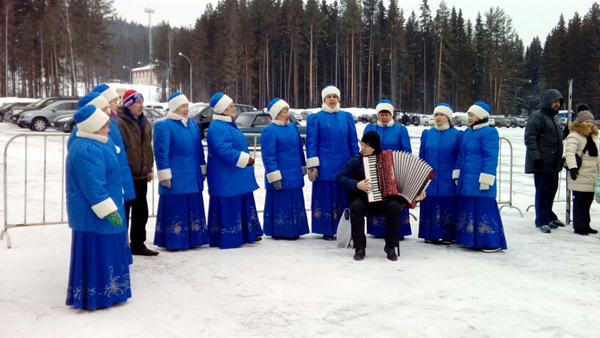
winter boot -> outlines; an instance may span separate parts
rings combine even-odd
[[[388,247],[386,244],[384,247],[384,250],[387,254],[387,258],[392,261],[397,261],[398,257],[398,256],[394,247]]]
[[[541,232],[546,233],[551,233],[551,229],[549,225],[544,225],[540,227]]]
[[[597,230],[593,229],[592,228],[588,226],[587,231],[590,234],[597,234],[598,232]]]
[[[590,234],[588,232],[587,229],[586,230],[580,229],[575,229],[574,232],[576,234],[582,235],[586,236]]]
[[[366,253],[364,248],[359,248],[355,249],[355,254],[353,257],[354,260],[358,261],[362,261],[365,257]]]

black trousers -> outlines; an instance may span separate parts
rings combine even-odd
[[[573,228],[576,230],[584,230],[590,227],[591,218],[590,215],[590,209],[592,204],[594,200],[594,192],[585,192],[573,191]]]
[[[550,224],[553,221],[558,219],[552,209],[555,196],[558,188],[559,180],[559,172],[534,172],[534,179],[536,191],[535,198],[535,210],[536,214],[535,225],[539,227]]]
[[[146,226],[149,214],[147,200],[147,191],[148,183],[147,179],[140,179],[138,180],[133,180],[136,197],[135,199],[127,202],[125,202],[125,207],[127,220],[130,230],[130,246],[133,252],[139,250],[146,248],[144,243],[146,240]],[[131,214],[131,221],[129,224],[130,216]]]
[[[386,227],[385,242],[388,247],[399,247],[400,217],[402,208],[402,204],[397,199],[390,199],[383,202],[373,203],[369,203],[366,194],[354,198],[350,206],[351,222],[351,231],[355,249],[366,248],[365,221],[366,214],[385,214],[386,220]]]

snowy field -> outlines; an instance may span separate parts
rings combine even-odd
[[[417,238],[418,222],[412,221],[413,234],[401,243],[401,256],[397,262],[388,261],[383,250],[383,240],[369,237],[365,261],[352,261],[353,250],[343,250],[315,235],[307,235],[296,241],[278,241],[266,238],[261,242],[228,251],[205,247],[179,252],[161,250],[157,258],[136,257],[131,268],[132,298],[123,304],[96,311],[74,310],[65,306],[71,232],[66,224],[11,228],[12,249],[6,249],[6,240],[0,242],[0,337],[355,337],[598,337],[600,330],[600,266],[600,242],[598,236],[577,236],[568,226],[544,235],[534,227],[534,212],[524,212],[534,201],[533,177],[523,174],[524,155],[523,130],[501,128],[500,136],[509,139],[514,147],[514,205],[523,211],[523,219],[517,210],[504,208],[502,214],[508,245],[508,251],[489,254],[469,250],[457,245],[441,246],[426,244]],[[29,223],[42,222],[45,208],[47,222],[61,221],[62,189],[62,137],[48,137],[47,142],[47,165],[44,170],[44,139],[28,139],[28,168],[24,168],[25,148],[23,139],[16,140],[8,152],[8,223]],[[503,142],[501,201],[509,200],[509,154],[507,144]],[[10,138],[25,130],[8,123],[0,123],[0,153]],[[418,153],[419,137],[424,127],[409,127],[413,149]],[[592,208],[592,227],[600,228],[600,207],[595,203]],[[260,186],[264,186],[262,162],[257,152],[256,176]],[[152,245],[155,219],[151,217],[147,226],[149,248],[156,249]],[[262,210],[265,192],[262,188],[255,193],[258,208]],[[564,221],[565,203],[555,204],[555,211]],[[306,179],[305,198],[309,207],[311,183]],[[43,170],[47,175],[44,207]],[[366,124],[358,123],[359,139]],[[564,188],[558,198],[564,201]]]

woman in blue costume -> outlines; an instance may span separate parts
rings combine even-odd
[[[468,110],[468,115],[470,128],[466,129],[462,137],[460,150],[453,177],[457,182],[458,208],[456,230],[456,243],[475,249],[479,249],[485,252],[495,252],[507,249],[503,226],[496,199],[496,170],[498,162],[499,146],[499,137],[496,129],[489,127],[488,122],[490,107],[482,102],[477,102]]]
[[[420,202],[419,237],[424,239],[426,243],[436,243],[451,244],[454,240],[456,233],[456,214],[457,210],[456,189],[452,176],[459,153],[461,136],[461,132],[452,126],[452,118],[453,112],[452,107],[445,103],[440,103],[434,110],[435,126],[422,132],[419,157],[428,163],[435,172],[435,176],[426,191],[427,198]]]
[[[363,135],[370,131],[374,131],[380,134],[382,150],[392,150],[412,153],[410,138],[407,128],[405,126],[395,123],[393,117],[394,108],[392,102],[388,100],[382,100],[377,104],[376,109],[378,120],[376,124],[370,124],[364,129]],[[385,218],[381,216],[376,215],[367,217],[367,233],[377,237],[385,237],[386,231],[386,227]],[[404,240],[404,237],[412,234],[410,222],[410,209],[404,207],[401,212],[400,225],[400,240]]]
[[[305,158],[302,140],[297,127],[294,123],[289,123],[289,105],[283,100],[276,98],[270,102],[267,108],[272,118],[270,125],[263,129],[261,136],[261,153],[265,171],[265,185],[267,192],[265,201],[263,226],[265,235],[271,236],[275,239],[297,239],[302,235],[309,233],[303,193],[304,179],[306,172]]]
[[[126,227],[123,221],[125,217],[121,179],[121,169],[114,145],[110,143],[107,135],[109,131],[109,116],[92,105],[86,105],[78,110],[74,116],[78,131],[70,147],[66,161],[66,195],[69,226],[72,230],[71,259],[66,304],[75,308],[92,310],[111,306],[117,303],[125,302],[131,295],[129,268],[130,252],[128,248]]]
[[[204,204],[202,195],[204,176],[206,172],[205,159],[200,130],[194,119],[188,119],[189,109],[189,102],[183,93],[175,93],[168,99],[169,109],[167,119],[158,122],[154,125],[153,142],[154,152],[157,169],[157,176],[160,183],[159,188],[159,202],[155,229],[154,244],[169,250],[180,250],[210,244],[204,210]]]
[[[336,182],[336,175],[347,161],[359,152],[357,135],[354,120],[351,114],[340,110],[340,92],[338,88],[330,85],[322,89],[322,110],[315,114],[307,116],[307,136],[306,140],[307,164],[309,180],[313,182],[312,193],[312,233],[322,234],[324,240],[333,240],[336,233],[339,219],[344,209],[348,207],[347,193],[344,189],[339,187]]]
[[[217,93],[209,100],[214,112],[213,119],[208,129],[207,136],[208,149],[207,172],[208,191],[210,196],[208,221],[210,241],[210,246],[217,246],[222,249],[238,247],[246,243],[253,243],[261,240],[262,232],[255,205],[253,193],[258,187],[254,173],[254,159],[250,156],[246,140],[243,134],[234,123],[235,115],[235,110],[232,99],[223,93]]]

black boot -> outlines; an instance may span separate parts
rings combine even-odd
[[[143,248],[139,250],[132,250],[132,255],[149,256],[155,256],[159,254],[159,252],[151,250],[147,248]]]
[[[355,255],[353,256],[354,260],[358,261],[362,261],[365,257],[366,253],[364,248],[359,248],[361,249],[355,249]]]
[[[397,261],[398,257],[398,256],[394,247],[389,247],[386,245],[385,247],[384,245],[384,250],[387,254],[387,258],[392,261]]]
[[[589,234],[587,230],[575,229],[574,232],[576,234],[587,236]]]
[[[323,235],[323,239],[327,241],[333,241],[334,239],[334,237],[333,236]]]
[[[598,232],[597,230],[593,229],[592,228],[588,226],[587,231],[590,234],[597,234]]]
[[[262,240],[262,236],[256,236],[256,238],[255,242],[258,242]]]

